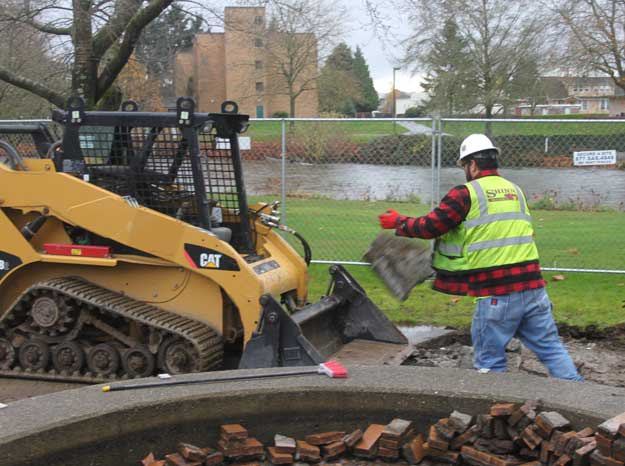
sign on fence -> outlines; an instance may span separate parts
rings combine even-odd
[[[586,151],[574,152],[574,165],[577,166],[608,165],[616,164],[616,150],[604,150],[600,151]]]

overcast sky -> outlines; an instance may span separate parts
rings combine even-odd
[[[397,66],[402,56],[402,49],[392,40],[379,38],[375,30],[370,24],[370,20],[361,0],[341,0],[349,9],[349,19],[345,28],[345,41],[354,49],[360,46],[369,65],[374,84],[379,93],[385,93],[390,92],[392,85],[393,66]],[[419,84],[420,76],[411,74],[410,70],[405,67],[396,72],[396,89],[408,92],[421,92],[422,90]],[[409,26],[405,20],[405,16],[397,11],[397,18],[393,19],[394,35],[398,38],[406,38],[410,32]]]

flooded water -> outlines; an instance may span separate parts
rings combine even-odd
[[[410,166],[390,166],[355,164],[327,164],[313,165],[290,163],[287,167],[287,192],[291,194],[302,194],[326,196],[336,199],[365,200],[404,200],[417,197],[424,203],[430,203],[432,195],[432,173],[430,168]],[[599,205],[625,209],[625,171],[619,170],[588,168],[540,168],[510,169],[503,168],[501,174],[521,186],[529,198],[541,197],[546,193],[556,192],[558,201],[595,206]],[[277,194],[280,190],[280,160],[244,161],[246,185],[249,194]],[[452,187],[465,182],[463,172],[457,168],[442,168],[440,184],[441,196]]]

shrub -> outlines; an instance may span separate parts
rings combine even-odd
[[[272,118],[289,118],[289,113],[285,111],[277,111],[272,114]]]

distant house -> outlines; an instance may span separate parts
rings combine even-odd
[[[411,93],[405,92],[400,90],[396,90],[396,111],[398,116],[404,115],[407,109],[421,105],[424,99],[424,94],[415,92]],[[392,92],[389,92],[381,97],[378,112],[387,115],[392,115],[393,109]]]
[[[625,92],[620,87],[616,86],[613,80],[607,77],[546,77],[540,78],[545,102],[535,106],[528,100],[522,100],[517,103],[515,110],[516,115],[523,115],[584,114],[604,114],[608,116],[625,116]]]

